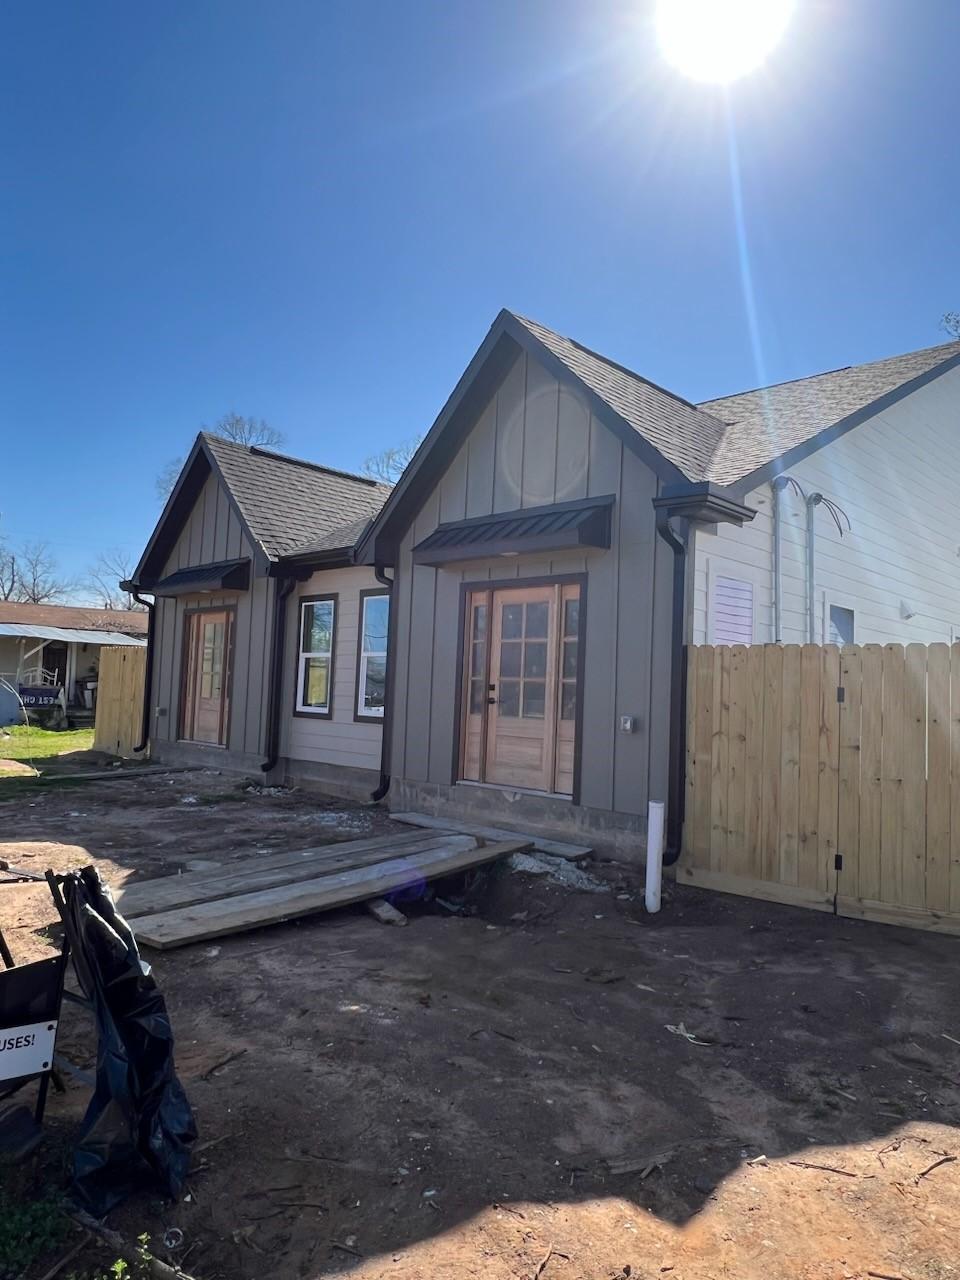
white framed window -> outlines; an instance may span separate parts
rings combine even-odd
[[[295,714],[330,717],[332,713],[332,683],[337,603],[337,596],[302,597],[299,602],[299,631]]]
[[[357,676],[355,718],[362,720],[383,719],[386,688],[387,648],[389,613],[389,592],[371,589],[360,594],[360,624],[358,632]]]
[[[751,645],[754,641],[755,589],[753,580],[718,570],[711,569],[709,577],[708,624],[708,643],[715,645]]]
[[[840,646],[855,644],[855,614],[853,609],[833,603],[828,603],[827,612],[827,643]]]

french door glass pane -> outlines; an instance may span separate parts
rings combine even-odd
[[[545,711],[545,700],[546,682],[541,680],[524,680],[523,685],[523,718],[543,718]]]
[[[517,680],[504,680],[499,684],[498,699],[498,715],[502,718],[515,718],[519,716],[520,710],[520,692],[521,682]]]
[[[546,638],[548,634],[549,616],[550,609],[547,602],[529,603],[526,607],[526,621],[525,634],[527,638]]]
[[[564,619],[563,634],[567,637],[577,637],[579,628],[579,598],[573,598],[566,601],[564,607]]]
[[[504,642],[501,647],[500,658],[500,668],[499,673],[501,677],[515,678],[521,676],[521,664],[522,642],[514,642],[510,643]]]
[[[523,673],[524,677],[545,678],[547,661],[547,645],[545,641],[534,641],[525,643],[524,650],[524,662]]]
[[[563,645],[562,670],[562,677],[565,679],[575,679],[577,674],[578,643],[575,638],[574,640],[565,641]]]
[[[561,686],[561,719],[566,720],[574,720],[576,717],[576,684],[573,682],[563,682]]]
[[[486,706],[486,694],[483,679],[472,679],[470,682],[470,697],[469,714],[482,714]]]
[[[504,640],[521,638],[523,634],[523,616],[524,606],[520,604],[505,604],[502,609],[501,636]]]

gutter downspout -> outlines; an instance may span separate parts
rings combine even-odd
[[[670,713],[668,756],[668,792],[666,844],[663,855],[663,865],[672,866],[678,861],[682,848],[682,834],[684,791],[685,721],[687,666],[687,658],[684,641],[685,599],[687,545],[686,537],[680,537],[673,528],[668,510],[660,507],[655,515],[657,532],[671,548],[674,554],[672,603]]]
[[[815,508],[824,500],[821,492],[815,492],[806,497],[806,550],[807,636],[808,643],[815,643],[816,618],[815,585]]]
[[[150,743],[150,721],[152,697],[152,678],[153,674],[156,601],[145,600],[136,590],[130,589],[130,593],[137,602],[145,606],[148,612],[147,649],[145,664],[141,730],[140,742],[132,748],[135,753],[142,753]]]
[[[283,662],[286,627],[286,602],[297,581],[295,577],[278,579],[275,601],[272,654],[271,659],[266,748],[267,758],[261,762],[260,768],[266,775],[276,766],[279,756],[279,720],[282,697]]]
[[[371,802],[376,803],[385,798],[390,786],[392,707],[393,698],[395,646],[393,642],[394,621],[393,616],[393,590],[395,579],[387,577],[383,565],[376,563],[373,568],[377,581],[387,588],[389,595],[387,630],[387,660],[385,676],[384,710],[382,729],[380,779],[377,787],[371,794]]]

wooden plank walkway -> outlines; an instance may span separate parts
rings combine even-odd
[[[130,920],[139,943],[163,950],[241,932],[359,902],[437,878],[460,873],[532,847],[531,841],[505,841],[467,849],[451,847],[458,837],[439,841],[438,847],[376,862],[372,865],[355,867],[255,892],[199,902],[192,905]],[[303,867],[304,872],[312,865],[308,861]]]
[[[115,891],[116,904],[127,918],[140,917],[218,898],[225,898],[310,878],[332,871],[341,871],[436,846],[445,836],[417,831],[292,850],[260,857],[247,857],[213,870],[190,872],[131,883]],[[475,839],[463,848],[475,847]]]
[[[572,860],[590,857],[594,850],[590,847],[544,838],[532,833],[519,832],[446,817],[437,817],[414,812],[402,812],[389,815],[395,821],[428,829],[467,834],[483,839],[498,841],[520,840],[529,843],[533,849],[543,853]]]

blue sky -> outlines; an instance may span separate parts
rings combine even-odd
[[[782,45],[765,68],[729,91],[757,325],[752,341],[734,208],[724,92],[683,79],[660,59],[647,4],[592,0],[378,0],[167,0],[163,2],[7,5],[0,30],[0,442],[0,535],[47,540],[67,571],[77,574],[107,546],[139,554],[159,511],[153,482],[162,465],[228,409],[265,418],[286,433],[288,451],[343,468],[427,428],[502,305],[526,313],[695,400],[942,341],[938,317],[959,305],[956,51],[960,45],[960,6],[953,0],[802,0]]]

